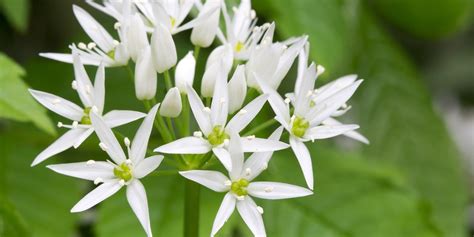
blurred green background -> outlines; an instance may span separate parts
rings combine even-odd
[[[361,130],[372,142],[368,147],[342,138],[316,143],[311,146],[316,177],[315,195],[307,198],[272,202],[258,201],[265,209],[264,215],[268,236],[415,237],[465,237],[474,235],[474,215],[468,215],[474,192],[474,32],[472,12],[473,0],[253,0],[261,21],[276,21],[278,39],[284,39],[296,35],[309,34],[312,59],[325,66],[327,70],[320,83],[327,82],[342,75],[356,73],[366,80],[351,102],[354,108],[345,119],[360,124]],[[42,108],[27,94],[27,87],[50,92],[78,102],[77,96],[70,86],[73,79],[72,66],[40,58],[38,52],[67,52],[69,43],[89,41],[72,14],[71,3],[83,6],[111,30],[114,21],[76,0],[0,0],[0,122],[0,236],[10,237],[23,236],[53,237],[60,236],[114,237],[145,236],[121,192],[93,210],[80,214],[70,214],[69,209],[91,188],[90,183],[58,175],[47,170],[44,165],[33,168],[29,167],[34,157],[61,133],[54,125],[60,119]],[[145,178],[151,211],[154,236],[180,236],[182,232],[183,186],[180,176],[157,176]],[[133,85],[126,77],[124,68],[106,70],[107,82],[106,110],[125,109],[143,110],[133,95]],[[304,185],[303,178],[291,151],[277,153],[264,179]],[[105,155],[97,149],[97,139],[93,138],[77,150],[65,152],[46,163],[79,161],[93,159],[105,159]],[[208,236],[222,196],[203,189],[201,216],[201,236]],[[218,236],[251,236],[238,215],[234,215]],[[189,32],[175,37],[181,57],[193,47],[188,42]],[[137,123],[120,129],[131,136]],[[152,140],[151,146],[159,145],[159,141]]]

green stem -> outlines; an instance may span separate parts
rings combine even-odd
[[[263,123],[256,127],[244,134],[244,136],[249,136],[254,135],[262,130],[266,129],[267,128],[276,124],[277,122],[274,118]]]
[[[183,136],[184,137],[189,135],[190,131],[190,108],[188,100],[186,94],[182,94],[182,101],[183,107],[180,119],[180,127],[179,125],[181,136]]]
[[[166,122],[171,132],[171,134],[173,138],[174,141],[176,138],[176,136],[172,120],[170,119],[172,118],[166,118]]]
[[[200,193],[200,185],[190,180],[185,179],[185,208],[184,219],[185,217],[184,224],[184,237],[199,237],[199,215]]]
[[[164,72],[164,73],[165,82],[167,90],[170,90],[173,86],[172,84],[170,75],[168,70]]]
[[[202,49],[198,46],[195,46],[194,53],[194,57],[197,62],[199,57],[200,53],[200,49]]]

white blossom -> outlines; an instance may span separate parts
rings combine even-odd
[[[215,39],[218,29],[219,25],[220,11],[216,10],[220,8],[220,3],[221,5],[222,0],[207,0],[200,12],[198,18],[203,16],[208,15],[205,19],[194,27],[191,34],[191,42],[195,45],[205,48],[209,47]]]
[[[159,112],[162,116],[166,117],[175,118],[179,116],[182,110],[182,104],[181,95],[178,89],[178,88],[175,87],[170,89],[167,93],[164,98]]]
[[[196,60],[193,55],[193,52],[188,52],[188,54],[182,59],[181,59],[176,68],[175,77],[175,81],[176,85],[180,92],[180,93],[185,94],[187,93],[186,88],[187,84],[188,85],[192,87],[193,85],[195,74],[196,64]]]

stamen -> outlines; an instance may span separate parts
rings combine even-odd
[[[270,186],[268,187],[267,187],[263,190],[267,193],[269,193],[273,191],[274,189],[274,187]]]
[[[87,50],[87,47],[85,43],[81,42],[78,44],[79,49],[86,50]]]
[[[256,14],[255,10],[252,10],[250,13],[250,17],[251,19],[255,19],[256,18]]]
[[[260,214],[264,214],[264,211],[262,207],[258,206],[257,205],[257,210]]]
[[[223,143],[225,147],[228,147],[230,142],[230,140],[229,139],[225,139]]]
[[[116,40],[113,40],[113,44],[116,46],[119,46],[120,44],[120,42]]]
[[[96,43],[92,42],[90,43],[86,46],[90,49],[94,49],[97,45]]]
[[[97,185],[104,182],[102,178],[99,177],[94,180],[94,184]]]
[[[228,187],[230,187],[232,185],[232,181],[228,180],[226,181],[225,181],[224,185]]]
[[[323,66],[319,65],[317,67],[317,76],[319,76],[325,72],[325,68]]]
[[[95,106],[94,105],[91,109],[91,111],[95,112],[93,113],[98,113],[98,108]]]
[[[122,186],[126,185],[125,184],[125,179],[124,181],[123,179],[119,181],[119,184]]]
[[[202,132],[201,131],[197,131],[193,133],[194,138],[195,137],[202,138],[203,136]]]
[[[292,99],[287,98],[283,101],[287,104],[290,104],[291,100]]]
[[[120,22],[116,22],[114,25],[114,29],[117,30],[121,27],[121,23]]]
[[[72,125],[72,128],[77,128],[79,124],[79,122],[78,121],[74,121]]]
[[[61,122],[58,122],[57,125],[58,128],[60,128],[64,126],[65,125]]]
[[[263,170],[266,170],[268,167],[268,163],[264,163],[262,167]]]
[[[239,111],[238,114],[239,115],[244,115],[248,113],[248,111],[244,109],[243,109]]]
[[[77,81],[75,80],[73,80],[71,85],[74,90],[77,90],[78,86],[77,85]]]
[[[246,176],[250,176],[251,174],[251,169],[250,168],[246,168],[245,172]]]
[[[130,141],[128,137],[125,137],[124,140],[125,145],[128,147],[129,147],[131,142]]]
[[[256,138],[256,136],[254,135],[249,136],[245,137],[248,139],[246,140],[252,140]]]
[[[107,151],[108,147],[103,143],[101,143],[103,142],[99,143],[99,147],[104,151]]]
[[[203,110],[203,112],[210,114],[212,112],[210,108],[209,107],[205,107]]]
[[[306,97],[308,98],[312,96],[313,95],[313,91],[311,90],[310,89],[307,93]]]
[[[85,163],[88,165],[92,165],[96,163],[94,160],[90,160]]]

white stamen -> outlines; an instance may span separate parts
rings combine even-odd
[[[225,139],[223,145],[226,147],[228,147],[230,142],[229,139]]]
[[[116,46],[119,46],[120,44],[120,42],[116,40],[113,40],[113,44]]]
[[[106,151],[108,148],[105,144],[101,142],[100,144],[99,142],[99,147],[104,151]]]
[[[86,50],[87,49],[87,45],[85,43],[81,42],[78,44],[78,47],[83,50]]]
[[[198,131],[195,131],[193,134],[194,137],[202,138],[203,135],[202,132]]]
[[[313,95],[313,91],[311,90],[310,89],[307,93],[306,97],[308,98],[312,96]]]
[[[256,13],[253,9],[250,13],[250,17],[251,19],[255,19],[256,17]]]
[[[90,50],[94,49],[97,45],[96,43],[92,42],[87,45],[87,46]]]
[[[274,187],[270,186],[268,187],[267,187],[263,190],[267,193],[269,193],[273,191],[274,189]]]
[[[98,108],[95,106],[94,105],[91,109],[94,113],[98,113]]]
[[[263,170],[266,170],[268,167],[268,163],[264,163],[262,167]]]
[[[130,142],[131,143],[128,137],[125,137],[124,140],[124,142],[127,147],[130,146]]]
[[[241,201],[245,200],[245,197],[243,196],[237,196],[237,200]]]
[[[79,124],[78,121],[74,121],[72,125],[73,128],[77,128]]]
[[[121,26],[121,23],[120,22],[116,22],[114,25],[114,29],[118,30]]]
[[[126,185],[125,184],[125,179],[124,181],[123,179],[119,181],[119,184],[122,186]]]
[[[88,165],[92,165],[96,163],[94,160],[90,160],[85,163]]]
[[[239,111],[238,114],[239,115],[244,115],[248,113],[248,111],[244,109],[243,109]]]
[[[317,67],[317,74],[318,76],[324,73],[325,72],[325,68],[323,66],[319,65]]]
[[[258,206],[257,205],[257,210],[260,214],[264,214],[264,211],[262,207]]]
[[[57,125],[58,128],[60,128],[64,126],[65,125],[61,122],[58,122]]]
[[[128,165],[132,165],[133,162],[129,159],[128,159],[124,162]]]
[[[250,168],[246,168],[245,172],[246,176],[250,176],[251,174],[251,169]]]
[[[203,110],[203,112],[210,114],[212,112],[210,108],[209,107],[205,107]]]
[[[287,98],[283,101],[287,104],[290,104],[291,100],[292,99]]]
[[[246,140],[252,140],[256,138],[256,136],[254,135],[249,136],[245,137],[248,139]]]
[[[232,183],[230,180],[226,180],[228,181],[225,181],[224,185],[228,187],[229,187],[233,184]]]
[[[77,90],[77,81],[75,80],[73,80],[71,85],[74,90]]]
[[[99,177],[94,180],[94,184],[97,185],[104,182],[102,178]]]

